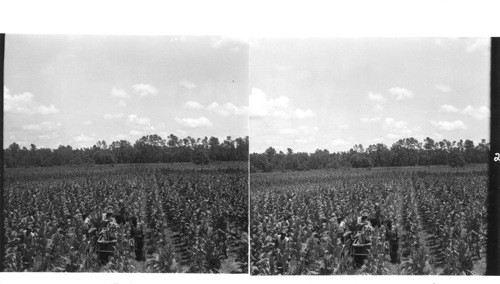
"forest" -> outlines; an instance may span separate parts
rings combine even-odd
[[[189,136],[182,139],[172,134],[166,140],[156,134],[143,136],[133,144],[126,140],[114,141],[108,145],[105,140],[99,141],[91,147],[75,149],[69,145],[65,146],[61,145],[56,149],[44,148],[38,148],[32,143],[29,149],[14,142],[4,151],[4,166],[9,168],[22,167],[40,167],[70,165],[99,164],[153,163],[192,162],[198,164],[206,164],[212,161],[247,161],[249,150],[249,137],[232,139],[229,135],[221,142],[215,137],[193,138]]]
[[[318,149],[314,153],[294,152],[291,148],[287,148],[287,154],[281,151],[277,152],[272,146],[266,149],[264,153],[251,153],[250,158],[250,172],[265,172],[291,170],[299,171],[312,169],[339,168],[360,168],[383,167],[414,166],[447,165],[454,167],[464,166],[465,164],[480,163],[487,163],[490,144],[484,139],[476,145],[469,139],[450,142],[445,139],[439,142],[427,137],[421,142],[414,138],[407,138],[401,139],[389,147],[381,143],[370,145],[365,149],[362,144],[356,144],[348,151],[330,153],[327,149],[322,150]]]

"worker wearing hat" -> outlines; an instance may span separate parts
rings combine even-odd
[[[355,232],[357,232],[361,231],[367,226],[369,226],[368,217],[368,213],[367,211],[363,211],[361,216],[359,217],[358,218],[358,222],[355,228]]]
[[[106,210],[105,211],[102,216],[102,221],[109,222],[111,219],[113,214],[113,210],[111,206],[107,206]]]
[[[113,208],[110,206],[108,206],[106,211],[102,216],[101,226],[100,226],[102,229],[101,233],[104,233],[104,239],[108,240],[115,239],[116,239],[115,234],[116,230],[118,226],[114,217],[113,216]]]
[[[378,202],[374,204],[374,212],[370,219],[371,225],[374,227],[380,227],[383,222],[383,218],[384,220],[381,210],[380,205]]]
[[[399,243],[399,237],[398,233],[397,226],[393,225],[392,220],[387,220],[386,223],[386,240],[388,243],[388,249],[391,261],[391,263],[395,264],[399,263],[399,257],[398,253]]]
[[[348,230],[344,215],[337,218],[338,228],[337,234],[337,238],[339,238],[341,243],[344,244],[345,240],[345,236],[344,235]]]
[[[354,239],[353,246],[354,251],[353,254],[354,258],[353,259],[353,263],[355,268],[359,268],[363,265],[365,260],[368,258],[369,250],[371,246],[371,234],[372,228],[368,219],[368,213],[365,211],[363,211],[362,216],[358,219],[358,223],[356,226]]]
[[[142,221],[138,221],[136,217],[132,217],[131,220],[131,228],[130,235],[134,240],[134,244],[136,259],[138,261],[145,261],[145,259],[143,251],[145,234],[144,229],[144,225]]]
[[[115,217],[117,223],[121,225],[122,224],[123,224],[127,221],[128,217],[128,216],[125,204],[122,198],[118,202],[118,213]]]
[[[91,232],[92,226],[93,225],[91,221],[91,215],[87,213],[84,213],[80,215],[82,215],[83,223],[82,228],[82,232],[87,240],[88,239]]]
[[[115,250],[117,225],[115,220],[113,217],[113,212],[112,207],[108,206],[105,213],[103,213],[100,228],[99,237],[97,243],[97,248],[99,260],[100,264],[106,264],[108,261],[110,256],[112,256]]]

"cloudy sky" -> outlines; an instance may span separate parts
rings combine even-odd
[[[284,151],[289,147],[297,151],[313,152],[317,149],[327,149],[331,151],[347,150],[360,143],[366,146],[380,142],[389,146],[401,138],[414,137],[421,141],[428,136],[436,140],[447,139],[451,141],[462,139],[471,139],[477,142],[482,138],[489,139],[489,39],[423,38],[385,39],[352,39],[262,39],[252,41],[250,49],[250,123],[251,152],[263,152],[269,145]]]
[[[23,147],[33,143],[39,147],[55,148],[59,145],[70,145],[74,147],[93,146],[99,139],[108,142],[125,139],[133,143],[143,135],[156,133],[165,138],[172,133],[183,138],[189,135],[196,138],[211,136],[222,138],[228,136],[243,137],[248,135],[248,101],[249,97],[248,72],[249,44],[240,40],[217,37],[76,36],[55,35],[7,35],[6,40],[4,90],[4,148],[16,141]]]

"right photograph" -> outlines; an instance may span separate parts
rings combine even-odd
[[[485,38],[264,38],[251,41],[249,68],[251,93],[250,99],[250,270],[252,275],[485,275],[486,253],[488,174],[490,103],[489,91],[490,59],[490,39]]]

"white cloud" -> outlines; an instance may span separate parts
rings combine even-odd
[[[467,129],[467,127],[462,121],[458,120],[454,121],[441,121],[437,122],[435,121],[431,121],[431,124],[441,130],[448,131],[452,131],[461,129],[463,130]]]
[[[107,113],[109,114],[104,114],[104,119],[111,120],[111,119],[115,119],[123,117],[123,114],[122,113],[112,114]]]
[[[389,132],[387,136],[388,138],[392,139],[396,139],[410,136],[413,132],[412,130],[408,128],[407,123],[406,121],[397,121],[392,118],[387,118],[385,119],[384,120],[383,129],[388,132]]]
[[[213,125],[212,124],[206,117],[192,118],[180,118],[176,117],[175,119],[177,123],[178,123],[186,127],[191,128],[211,127]]]
[[[473,107],[469,105],[463,109],[462,112],[464,114],[470,115],[476,119],[481,120],[489,117],[490,115],[490,109],[484,106],[479,107],[477,108],[473,108]]]
[[[179,86],[180,85],[185,88],[189,89],[193,89],[196,88],[196,84],[187,80],[183,80],[179,82]]]
[[[390,94],[396,97],[396,100],[401,100],[414,97],[414,94],[410,91],[404,88],[398,87],[393,87],[395,88],[390,88],[389,91]]]
[[[293,114],[294,117],[301,119],[314,117],[317,115],[310,109],[304,110],[300,109],[296,109]]]
[[[252,88],[249,100],[250,108],[250,117],[255,118],[270,117],[287,119],[291,118],[295,118],[302,119],[314,117],[317,115],[310,109],[302,110],[304,109],[295,108],[291,106],[289,98],[285,96],[281,96],[277,98],[273,98],[267,99],[266,94],[261,90],[256,88]]]
[[[248,107],[244,106],[237,106],[231,103],[227,103],[223,105],[220,105],[216,102],[212,102],[207,108],[207,110],[211,111],[223,116],[234,115],[248,115]]]
[[[384,119],[384,127],[390,129],[405,129],[407,126],[407,122],[405,121],[397,121],[392,118],[388,118]]]
[[[340,146],[349,144],[349,142],[343,139],[339,138],[337,139],[331,141],[331,142],[333,146]]]
[[[87,120],[83,122],[83,125],[87,126],[92,125],[92,121],[88,120]]]
[[[149,118],[145,117],[140,117],[135,114],[130,114],[127,118],[128,125],[134,128],[131,132],[132,135],[143,135],[147,132],[151,132],[156,130],[156,128],[155,127],[151,125],[151,121]],[[137,134],[140,133],[142,134]]]
[[[482,107],[475,108],[469,105],[467,105],[461,112],[463,114],[469,115],[475,118],[476,119],[481,120],[489,117],[490,115],[490,109],[485,106],[480,106]],[[457,108],[453,106],[449,105],[442,105],[439,110],[439,112],[456,113],[457,113],[461,111]]]
[[[216,102],[212,102],[211,104],[207,106],[207,109],[210,111],[214,111],[219,108],[220,108],[220,105]]]
[[[490,46],[490,39],[488,38],[466,38],[465,41],[465,47],[467,52],[473,52],[480,49],[484,49]]]
[[[204,106],[201,104],[197,102],[193,101],[189,101],[185,103],[184,107],[188,109],[198,110],[203,108]]]
[[[131,130],[130,133],[132,136],[144,136],[145,134],[145,132],[137,130],[133,129],[135,130]]]
[[[305,136],[307,137],[298,138],[294,140],[295,143],[300,144],[310,144],[316,141],[316,138],[312,136]]]
[[[368,117],[363,117],[359,119],[361,120],[360,121],[363,123],[377,122],[380,121],[380,117],[366,118]]]
[[[451,91],[451,88],[450,87],[443,84],[439,84],[435,85],[435,88],[440,91],[444,93],[447,93]]]
[[[289,105],[289,98],[284,96],[279,96],[281,97],[275,98],[267,99],[265,93],[259,89],[253,87],[251,94],[249,98],[250,110],[250,117],[257,117],[276,116],[275,114],[280,111],[287,108]]]
[[[17,94],[12,95],[9,89],[4,85],[4,111],[6,112],[31,115],[36,114],[40,114],[44,115],[57,113],[60,111],[53,105],[47,106],[38,103],[34,101],[34,95],[28,92]]]
[[[312,127],[303,125],[296,128],[291,128],[283,129],[279,130],[279,134],[284,135],[309,135],[314,133],[318,131],[320,129],[317,127]]]
[[[140,97],[153,96],[158,94],[158,90],[154,87],[152,85],[146,84],[136,84],[132,86],[135,91],[138,92]]]
[[[113,87],[111,91],[111,95],[119,98],[128,98],[129,96],[127,92],[125,90],[121,89],[120,89]]]
[[[225,110],[231,114],[238,115],[248,115],[248,107],[246,106],[237,106],[231,103],[225,103],[223,107]]]
[[[134,114],[130,114],[128,117],[128,121],[132,124],[138,126],[145,126],[150,125],[151,120],[149,118],[145,117],[138,117],[138,116]]]
[[[353,143],[349,141],[345,140],[341,138],[337,138],[339,139],[332,140],[331,143],[332,146],[335,151],[344,151],[348,150]]]
[[[42,105],[38,105],[35,109],[35,113],[38,113],[44,115],[57,113],[60,111],[53,105],[48,106]]]
[[[461,111],[457,108],[451,105],[445,104],[440,107],[439,112],[454,113]]]
[[[38,138],[44,140],[48,140],[56,138],[60,136],[57,132],[49,132],[49,133],[38,135]]]
[[[122,107],[126,107],[127,105],[127,103],[125,101],[121,100],[118,102],[118,106]]]
[[[83,143],[88,142],[95,141],[96,139],[92,137],[87,136],[83,134],[73,137],[75,142],[79,143]]]
[[[385,102],[386,100],[386,98],[382,95],[379,93],[369,92],[368,97],[368,98],[370,101],[381,102]]]
[[[32,94],[27,92],[20,94],[15,95],[11,95],[9,90],[4,86],[4,110],[7,112],[29,113],[28,112],[32,111],[26,107],[29,105],[33,104],[33,96]]]
[[[487,49],[490,45],[490,41],[489,38],[466,38],[446,37],[448,38],[435,39],[436,44],[439,45],[443,45],[446,39],[449,41],[455,41],[460,40],[463,44],[467,52],[473,52],[477,50],[481,50],[487,51]]]
[[[212,48],[225,48],[233,52],[235,52],[239,51],[243,48],[249,46],[250,42],[251,41],[247,38],[241,37],[234,37],[223,36],[219,37],[216,37],[212,38],[211,44]]]
[[[290,114],[287,112],[279,110],[277,110],[273,112],[271,116],[275,118],[279,118],[286,119],[290,118]]]
[[[33,130],[37,131],[48,130],[53,130],[61,127],[62,125],[62,124],[58,122],[58,123],[47,121],[46,121],[39,124],[34,124],[24,125],[22,128],[25,130]]]

